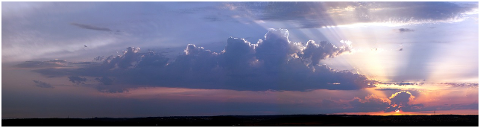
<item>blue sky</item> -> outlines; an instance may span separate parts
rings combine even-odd
[[[94,117],[98,116],[119,117],[190,115],[211,115],[288,114],[349,113],[389,114],[399,109],[403,114],[424,114],[434,110],[439,110],[445,113],[462,114],[478,113],[478,2],[472,2],[2,2],[2,116],[7,118],[26,117]]]

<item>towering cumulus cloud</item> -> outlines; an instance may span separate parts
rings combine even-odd
[[[121,87],[125,89],[138,87],[155,86],[212,89],[253,90],[253,91],[274,90],[289,90],[304,91],[316,89],[351,90],[372,87],[375,81],[369,80],[364,76],[359,74],[354,74],[348,71],[336,71],[325,65],[319,65],[323,59],[330,57],[332,58],[350,50],[350,46],[343,46],[337,47],[332,44],[325,41],[318,43],[311,40],[304,44],[291,42],[288,38],[288,30],[284,29],[270,29],[265,35],[264,39],[259,40],[257,43],[251,43],[244,39],[231,37],[227,39],[225,48],[221,53],[213,52],[192,44],[187,45],[183,55],[178,55],[171,63],[165,56],[153,52],[141,53],[139,48],[129,47],[123,55],[106,57],[101,64],[95,64],[79,69],[41,69],[35,71],[48,76],[62,76],[60,75],[51,75],[57,73],[69,76],[76,76],[68,78],[74,83],[78,83],[85,82],[84,77],[95,77],[102,88],[111,87],[117,89]]]
[[[289,53],[290,55],[292,51],[289,51],[289,46],[290,42],[288,39],[288,34],[289,36],[288,30],[284,29],[271,29],[265,36],[265,40],[261,40],[257,43],[258,45],[255,49],[257,58],[263,61],[266,66],[266,68],[273,67],[277,67],[283,64],[287,61]]]

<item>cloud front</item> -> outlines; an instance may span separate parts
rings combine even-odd
[[[329,42],[323,41],[316,43],[312,39],[306,43],[293,42],[288,39],[289,33],[287,29],[271,29],[265,34],[264,38],[255,43],[251,43],[245,39],[232,37],[228,38],[224,50],[218,53],[206,49],[192,44],[188,44],[183,54],[178,56],[171,61],[160,53],[155,53],[151,51],[144,53],[140,52],[140,48],[128,47],[123,55],[111,56],[104,58],[98,57],[94,60],[101,61],[101,64],[93,64],[76,69],[60,69],[50,68],[33,70],[46,76],[55,77],[68,76],[70,81],[75,84],[88,84],[87,79],[92,79],[97,82],[99,87],[113,87],[117,88],[120,86],[125,89],[131,88],[156,86],[161,87],[175,87],[209,89],[221,89],[244,90],[262,91],[267,90],[286,90],[305,91],[317,89],[344,90],[354,90],[373,87],[375,82],[360,74],[355,74],[349,71],[337,71],[325,65],[321,65],[321,61],[325,59],[334,57],[350,51],[351,45],[343,44],[343,46],[337,47]]]

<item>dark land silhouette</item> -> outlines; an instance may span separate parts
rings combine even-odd
[[[357,115],[270,115],[248,116],[238,116],[230,115],[228,116],[182,116],[160,117],[125,118],[36,118],[14,119],[2,119],[2,126],[478,126],[478,115],[413,115],[391,116],[379,116]]]

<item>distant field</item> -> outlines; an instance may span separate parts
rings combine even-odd
[[[416,115],[394,116],[377,116],[355,115],[270,115],[266,116],[193,116],[171,117],[156,117],[134,118],[83,118],[49,118],[27,119],[2,119],[2,126],[478,126],[478,115],[444,115],[426,116]]]

